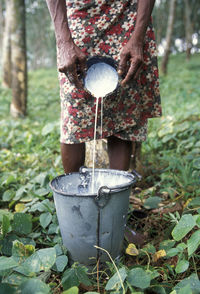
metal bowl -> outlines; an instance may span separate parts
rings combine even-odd
[[[98,64],[99,63],[104,63],[107,65],[108,65],[114,69],[114,74],[116,74],[117,79],[118,79],[116,84],[116,80],[113,79],[114,86],[113,84],[114,90],[111,91],[106,93],[103,97],[103,98],[107,98],[114,94],[116,94],[119,88],[119,77],[117,71],[117,63],[113,58],[104,56],[93,56],[87,59],[87,70],[85,75],[83,79],[84,84],[84,88],[86,92],[87,92],[94,97],[96,97],[95,96],[87,86],[87,82],[88,74],[90,74],[91,70],[90,72],[91,67]],[[102,69],[102,73],[101,74],[101,69],[98,70],[100,70],[100,74],[104,75],[105,73]]]

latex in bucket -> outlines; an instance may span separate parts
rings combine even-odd
[[[89,265],[95,265],[97,260],[100,258],[100,262],[104,262],[110,259],[104,251],[95,248],[94,245],[96,245],[107,250],[113,258],[119,257],[122,247],[129,203],[129,198],[131,187],[136,181],[139,176],[136,172],[130,173],[122,171],[107,169],[95,169],[95,183],[94,192],[91,194],[91,169],[81,168],[79,173],[72,173],[59,176],[52,180],[50,184],[53,193],[58,220],[64,246],[67,248],[71,262],[77,261],[82,264]],[[104,182],[104,186],[99,186],[100,182]]]

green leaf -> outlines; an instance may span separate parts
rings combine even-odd
[[[193,163],[193,167],[197,169],[200,169],[200,158],[196,159]]]
[[[65,255],[61,255],[56,258],[56,263],[55,261],[56,268],[58,272],[63,272],[64,268],[67,266],[68,262],[68,257]]]
[[[35,194],[38,196],[45,196],[49,194],[49,190],[43,187],[41,188],[40,188],[36,190],[35,189]]]
[[[54,247],[56,251],[56,256],[63,255],[63,251],[62,247],[58,244],[57,243]]]
[[[149,274],[141,268],[133,268],[133,269],[129,271],[128,275],[127,280],[132,286],[137,287],[143,289],[145,289],[149,287],[150,285],[151,278]]]
[[[5,237],[9,231],[10,225],[10,221],[8,217],[9,216],[3,215],[2,226],[2,234],[4,239]]]
[[[172,257],[178,255],[180,252],[181,251],[177,248],[172,248],[166,251],[167,257]]]
[[[79,291],[78,287],[74,286],[75,287],[72,287],[69,289],[63,292],[62,294],[78,294],[79,292]]]
[[[56,224],[52,223],[49,225],[48,232],[48,234],[58,234],[59,228],[60,227]]]
[[[33,181],[35,183],[40,184],[40,186],[44,186],[48,183],[49,179],[49,176],[47,172],[42,172],[44,173],[41,173],[34,178]]]
[[[18,189],[14,198],[14,200],[18,200],[23,196],[24,196],[27,191],[26,188],[26,186],[23,186]]]
[[[200,197],[196,197],[196,198],[191,200],[188,205],[189,208],[199,207],[200,205]]]
[[[165,240],[161,242],[159,246],[159,250],[163,250],[162,249],[166,251],[173,247],[174,246],[176,242],[173,240]]]
[[[22,294],[49,294],[50,292],[50,288],[44,283],[41,280],[37,279],[30,279],[20,285],[19,288],[20,289]]]
[[[157,285],[155,286],[154,286],[151,288],[153,293],[160,294],[166,294],[165,287],[164,287]]]
[[[23,275],[22,275],[18,273],[13,273],[4,278],[4,282],[5,282],[11,285],[16,285],[16,286],[21,284],[26,281],[27,281],[28,278]]]
[[[42,135],[45,136],[52,132],[54,130],[55,126],[55,122],[51,123],[49,123],[44,126],[42,130]]]
[[[63,286],[63,289],[66,290],[70,288],[75,286],[79,286],[80,283],[76,274],[76,270],[73,268],[69,268],[71,269],[68,269],[64,272],[61,282]]]
[[[149,243],[141,250],[148,252],[148,253],[153,254],[156,252],[156,248],[151,244]]]
[[[13,242],[12,255],[15,260],[16,261],[20,263],[24,261],[35,252],[35,247],[32,245],[25,245],[17,240],[16,240]]]
[[[27,258],[25,262],[15,270],[19,271],[18,272],[23,274],[29,276],[32,272],[35,273],[42,271],[48,271],[54,264],[56,260],[56,253],[55,248],[47,248],[45,249],[41,249],[35,252],[34,254]]]
[[[10,212],[6,210],[0,209],[0,222],[4,221],[3,220],[3,216],[6,215],[9,219],[10,220],[14,219],[13,218],[13,214]]]
[[[17,266],[18,266],[18,264],[14,259],[13,257],[6,257],[2,256],[1,258],[0,256],[0,271],[1,271],[13,268]]]
[[[86,294],[100,294],[97,292],[89,292],[91,291],[84,293]],[[64,294],[64,293],[63,292],[63,294]]]
[[[52,221],[52,217],[51,213],[47,212],[48,213],[44,213],[40,215],[40,222],[41,226],[45,229],[50,223]]]
[[[178,244],[176,248],[180,250],[180,252],[184,251],[187,247],[187,245],[183,242],[182,242]]]
[[[5,201],[9,201],[13,199],[15,194],[14,191],[10,190],[6,190],[3,194],[2,200]]]
[[[184,287],[177,292],[177,294],[193,294],[192,289],[191,291],[190,285],[188,285]]]
[[[173,235],[174,240],[179,241],[191,231],[196,224],[196,223],[192,215],[190,214],[185,214],[187,215],[183,215],[178,223],[174,228],[172,232],[172,237]]]
[[[199,216],[196,220],[196,223],[199,228],[200,228],[200,214]],[[199,213],[199,212],[198,211],[198,213]]]
[[[180,282],[173,288],[177,291],[178,291],[188,285],[189,285],[190,289],[191,289],[193,294],[199,294],[200,292],[200,282],[197,275],[195,274],[193,274],[191,275]]]
[[[53,202],[51,202],[47,199],[46,199],[41,202],[39,202],[33,205],[30,210],[32,212],[38,211],[43,212],[48,212],[53,213],[55,209]]]
[[[160,273],[156,270],[147,270],[146,272],[150,275],[151,279],[151,280],[155,279],[155,278],[160,276]]]
[[[17,178],[17,175],[15,174],[11,174],[8,176],[6,176],[1,184],[4,185],[10,185],[11,183],[15,183]]]
[[[159,204],[162,200],[162,199],[163,198],[155,196],[153,197],[149,197],[144,203],[144,207],[147,209],[154,209],[160,207],[158,206]]]
[[[195,232],[194,232],[187,242],[188,248],[188,255],[191,256],[196,250],[199,247],[200,243],[200,230],[199,230]]]
[[[174,131],[174,132],[178,132],[176,133],[181,132],[182,132],[190,128],[190,123],[187,121],[184,122],[175,126]]]
[[[172,134],[173,132],[173,123],[171,122],[163,126],[162,127],[158,132],[158,136],[161,137],[162,137],[168,134]]]
[[[4,293],[9,294],[16,294],[16,289],[15,288],[10,286],[9,284],[5,283],[1,283],[0,286],[0,293],[2,294],[6,294]]]
[[[76,269],[76,273],[79,281],[80,282],[87,286],[90,286],[91,284],[91,283],[88,277],[87,272],[87,268],[82,266],[79,266],[74,269]]]
[[[13,254],[12,253],[13,241],[18,240],[19,240],[19,237],[17,235],[13,234],[9,234],[2,240],[0,240],[1,251],[3,255],[9,256]]]
[[[18,233],[21,234],[27,234],[31,233],[32,229],[32,224],[31,215],[22,213],[16,213],[14,214],[13,225],[13,230]]]
[[[121,281],[122,281],[122,284],[127,276],[127,275],[125,267],[123,267],[119,269],[119,273],[117,272],[110,278],[106,285],[105,290],[120,290],[122,288]],[[121,280],[120,282],[119,274],[121,278]]]
[[[181,273],[185,272],[188,268],[189,266],[189,262],[186,260],[182,260],[178,261],[178,262],[175,269],[176,273],[180,274]]]

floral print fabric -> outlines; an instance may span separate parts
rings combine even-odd
[[[115,94],[103,99],[103,128],[102,137],[104,138],[113,135],[125,140],[138,141],[143,141],[146,139],[147,123],[148,118],[157,117],[161,116],[161,112],[159,86],[157,60],[155,38],[151,22],[146,33],[144,45],[144,66],[137,80],[133,80],[124,88],[120,88],[116,96]],[[127,1],[121,0],[71,0],[66,1],[68,21],[72,36],[75,42],[85,53],[88,57],[96,55],[105,56],[110,56],[119,63],[120,51],[127,42],[134,30],[137,16],[137,0],[131,0]],[[93,139],[94,135],[94,123],[95,117],[96,99],[83,90],[78,90],[71,84],[63,73],[59,73],[61,104],[61,142],[68,144],[85,142]],[[97,139],[101,138],[101,97],[99,100],[97,130]]]

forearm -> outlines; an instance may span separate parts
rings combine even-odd
[[[56,40],[58,46],[64,42],[68,42],[73,40],[72,39],[70,31],[68,24],[67,16],[66,1],[64,0],[46,0],[51,17],[52,20],[54,24]]]
[[[149,25],[151,15],[155,2],[155,0],[138,0],[137,16],[135,29],[131,39],[134,38],[135,41],[136,39],[139,43],[143,43],[148,25]]]

